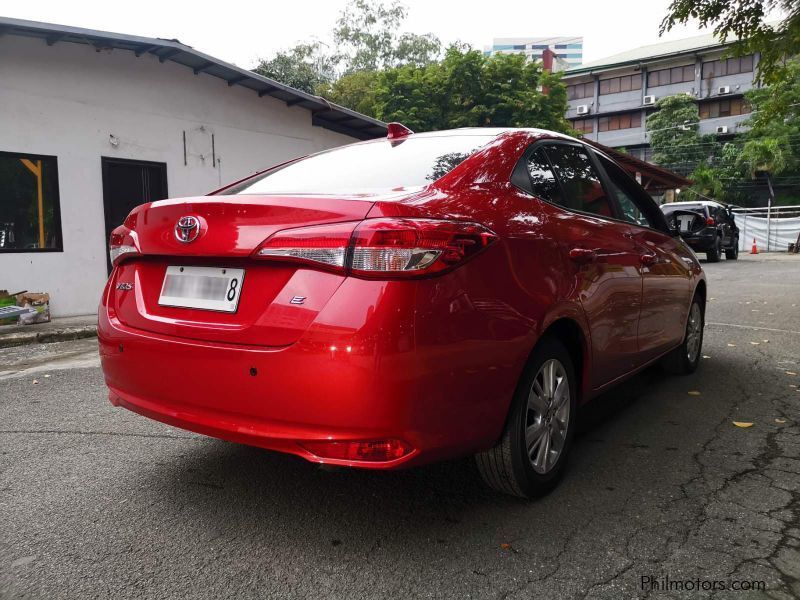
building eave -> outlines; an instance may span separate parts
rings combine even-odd
[[[161,63],[169,61],[193,70],[195,75],[208,75],[226,81],[229,87],[238,86],[250,89],[261,97],[268,96],[284,101],[289,106],[295,106],[311,111],[313,125],[363,140],[387,136],[386,123],[333,103],[321,97],[307,93],[198,51],[174,39],[151,38],[5,17],[0,17],[0,35],[7,36],[11,35],[41,39],[50,46],[63,43],[72,43],[92,46],[98,51],[109,49],[131,51],[137,58],[149,53],[158,58]]]

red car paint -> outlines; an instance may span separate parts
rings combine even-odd
[[[579,346],[581,402],[638,371],[681,343],[691,299],[705,278],[693,252],[669,233],[620,220],[568,210],[521,191],[511,183],[512,172],[528,146],[543,140],[571,138],[536,130],[505,130],[442,177],[419,189],[393,189],[376,192],[328,195],[225,195],[226,188],[210,196],[156,202],[138,207],[112,235],[112,246],[129,245],[133,252],[118,259],[101,299],[98,331],[102,364],[112,403],[175,426],[224,439],[295,454],[312,461],[371,468],[392,468],[478,452],[495,444],[502,430],[521,372],[538,339],[551,328],[570,333]],[[474,224],[487,232],[485,244],[448,269],[412,277],[365,277],[347,269],[256,256],[257,250],[270,236],[288,229],[326,224],[353,231],[365,220],[402,218]],[[236,314],[158,305],[158,298],[167,265],[245,268],[246,276]],[[197,215],[201,232],[195,243],[182,244],[174,236],[175,223],[183,215]],[[460,130],[435,135],[468,135]],[[301,306],[290,301],[297,296],[305,299]]]

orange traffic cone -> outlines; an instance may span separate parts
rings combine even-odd
[[[756,242],[756,240],[754,237],[753,242],[752,248],[751,250],[751,254],[758,254],[758,250]]]

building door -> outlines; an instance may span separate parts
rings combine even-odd
[[[105,238],[107,242],[113,229],[122,224],[124,220],[133,208],[143,203],[168,198],[166,163],[151,162],[102,157],[102,171],[105,224]],[[108,271],[112,271],[110,261],[107,259]]]

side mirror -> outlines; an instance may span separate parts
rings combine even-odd
[[[681,232],[679,228],[677,227],[670,227],[669,229],[669,233],[671,237],[676,238],[681,236]]]

